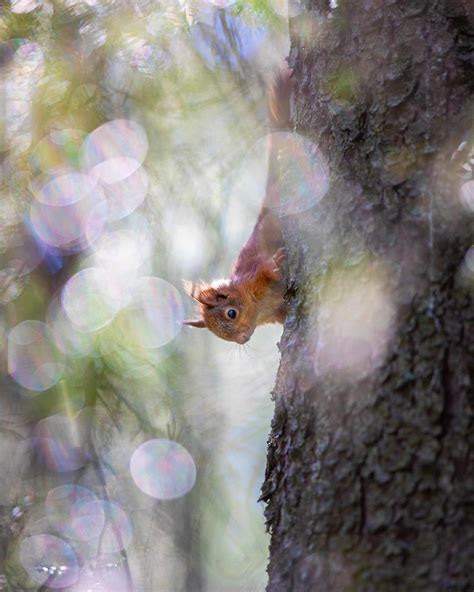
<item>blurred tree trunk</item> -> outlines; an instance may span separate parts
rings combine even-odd
[[[472,213],[460,201],[459,143],[473,140],[472,121],[474,102],[474,16],[470,0],[342,0],[334,10],[322,0],[313,0],[310,11],[292,20],[290,64],[294,69],[294,121],[297,130],[317,142],[331,169],[331,187],[322,201],[309,211],[284,219],[290,274],[290,312],[280,346],[282,358],[274,394],[275,408],[262,499],[267,501],[266,515],[271,537],[268,590],[272,592],[383,591],[466,591],[474,589],[474,418],[473,407],[474,337],[473,276],[465,272],[464,256],[472,243]]]

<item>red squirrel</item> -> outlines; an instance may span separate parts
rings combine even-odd
[[[217,280],[210,284],[185,282],[185,291],[198,303],[200,315],[197,319],[184,321],[185,325],[201,328],[207,328],[220,338],[240,344],[248,342],[257,326],[270,323],[283,323],[286,317],[286,305],[284,299],[286,284],[283,271],[284,255],[282,232],[278,212],[279,200],[273,171],[278,154],[277,139],[269,135],[269,162],[266,192],[256,224],[249,238],[240,252],[235,262],[229,279]],[[287,68],[278,74],[269,92],[269,118],[273,132],[288,129],[290,118],[291,70]]]

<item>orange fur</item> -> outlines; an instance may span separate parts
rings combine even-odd
[[[242,249],[235,262],[229,279],[215,281],[210,284],[193,284],[186,281],[185,288],[188,294],[198,302],[200,315],[198,319],[183,322],[184,324],[201,328],[207,328],[222,339],[243,344],[248,341],[257,326],[276,322],[283,323],[286,317],[286,306],[284,301],[285,285],[283,269],[284,254],[280,220],[276,212],[279,203],[275,203],[278,193],[273,189],[272,160],[276,148],[269,145],[269,176],[263,205],[252,233]],[[289,124],[289,99],[291,91],[290,70],[279,74],[270,92],[269,116],[272,127],[280,129]]]
[[[285,284],[281,267],[284,256],[281,248],[271,258],[263,259],[250,271],[241,276],[232,274],[231,279],[216,281],[209,285],[203,284],[197,286],[188,284],[187,291],[199,304],[200,318],[192,321],[184,321],[185,324],[196,327],[207,328],[223,339],[243,344],[248,341],[257,326],[269,323],[283,322],[286,316],[286,308],[283,298],[285,290]],[[227,316],[227,312],[232,309],[236,312],[236,318],[232,319]],[[242,262],[242,251],[238,261]]]

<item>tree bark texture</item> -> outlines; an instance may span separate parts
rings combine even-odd
[[[328,194],[311,210],[284,219],[290,281],[289,297],[290,311],[280,346],[282,357],[274,394],[275,406],[262,499],[267,500],[266,516],[271,535],[268,592],[319,592],[474,591],[474,393],[474,329],[473,280],[463,276],[463,259],[473,240],[472,214],[459,201],[460,181],[452,155],[463,140],[473,142],[474,16],[470,0],[342,0],[333,11],[326,2],[315,2],[291,23],[295,129],[315,141],[329,163],[332,178]],[[320,307],[355,290],[372,304],[374,277],[379,294],[389,295],[391,313],[377,305],[359,321],[375,327],[367,343],[340,343],[339,360],[325,354],[322,332],[326,321]],[[347,321],[357,324],[348,308]]]

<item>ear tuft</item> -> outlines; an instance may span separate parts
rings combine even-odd
[[[216,304],[216,293],[215,289],[211,286],[206,284],[201,283],[197,284],[191,281],[184,281],[183,285],[186,292],[189,296],[201,304],[211,307]]]
[[[211,285],[203,283],[196,283],[189,281],[183,281],[183,285],[185,290],[188,295],[201,304],[211,308],[215,306],[220,302],[228,298],[229,292],[229,288],[226,284],[225,281],[215,282]]]
[[[198,302],[209,307],[215,306],[218,302],[218,294],[216,290],[211,286],[202,286],[197,297]]]
[[[183,325],[192,326],[192,327],[201,328],[206,328],[206,326],[203,319],[196,319],[194,320],[186,320],[182,322]]]
[[[187,295],[195,299],[196,299],[196,295],[199,291],[199,288],[194,282],[186,280],[183,280],[183,286],[185,291]]]

